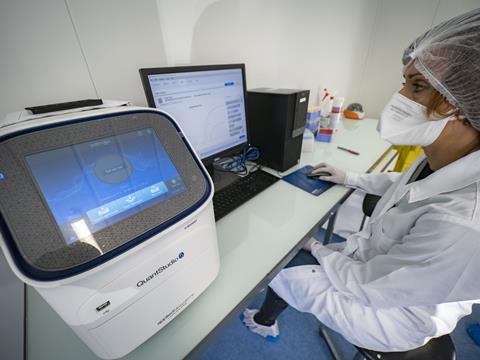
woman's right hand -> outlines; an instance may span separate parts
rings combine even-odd
[[[328,164],[324,163],[320,163],[316,165],[315,165],[311,172],[314,176],[317,173],[326,172],[324,173],[328,173],[331,175],[325,175],[319,176],[319,179],[322,180],[331,182],[339,184],[345,184],[346,176],[346,172],[336,168]]]

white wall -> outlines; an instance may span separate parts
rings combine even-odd
[[[359,102],[365,105],[367,115],[377,117],[392,94],[400,88],[403,81],[401,60],[404,49],[418,36],[431,27],[434,14],[439,0],[405,0],[403,1],[380,1],[376,21],[370,39],[370,45],[366,62],[362,77],[356,89],[354,97]]]
[[[2,0],[0,8],[0,119],[7,113],[23,108],[28,105],[38,105],[51,102],[58,102],[81,98],[95,97],[94,87],[89,76],[87,67],[77,43],[73,29],[63,0],[45,0],[41,1],[25,0]]]
[[[248,87],[271,86],[275,87],[306,88],[312,90],[311,100],[316,101],[318,88],[324,86],[337,89],[348,97],[359,80],[366,57],[370,34],[374,23],[377,0],[341,1],[315,0],[281,1],[271,0],[260,1],[248,0],[225,0],[216,2],[205,9],[195,27],[191,57],[193,63],[228,62],[245,62],[247,67],[247,83]]]
[[[139,105],[146,104],[137,68],[170,65],[245,62],[247,67],[247,83],[249,87],[268,86],[311,89],[311,103],[316,103],[318,89],[324,86],[339,90],[349,102],[362,101],[369,116],[378,116],[385,102],[401,84],[401,53],[410,41],[432,25],[457,14],[480,6],[480,0],[336,0],[126,0],[2,0],[0,7],[0,40],[1,58],[0,119],[7,113],[31,105],[94,97],[130,100]]]
[[[365,105],[367,116],[378,117],[385,104],[393,93],[399,89],[403,81],[401,60],[404,49],[417,37],[432,26],[450,18],[473,9],[480,7],[480,0],[406,0],[400,1],[388,0],[379,2],[378,12],[372,34],[370,38],[370,47],[363,75],[354,95],[354,99]]]
[[[435,25],[450,18],[463,13],[480,7],[480,0],[461,0],[457,1],[441,0],[438,5],[433,22]]]
[[[130,100],[139,105],[147,105],[139,76],[138,69],[143,67],[166,66],[166,54],[155,0],[144,0],[140,1],[126,0],[69,0],[67,4],[72,16],[73,23],[78,33],[79,45],[83,49],[99,98]]]

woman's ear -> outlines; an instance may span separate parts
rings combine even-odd
[[[444,99],[438,108],[439,112],[443,114],[453,114],[458,113],[458,109],[445,99]]]

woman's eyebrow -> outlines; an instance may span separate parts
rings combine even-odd
[[[406,76],[404,74],[404,78],[411,79],[412,79],[418,76],[419,77],[421,77],[417,80],[421,80],[426,81],[426,80],[422,74],[418,72],[417,73],[409,74]]]

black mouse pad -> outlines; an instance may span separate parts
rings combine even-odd
[[[315,196],[319,195],[330,188],[336,184],[329,182],[317,179],[318,178],[310,178],[306,176],[314,167],[310,165],[308,165],[282,178],[285,181]]]

